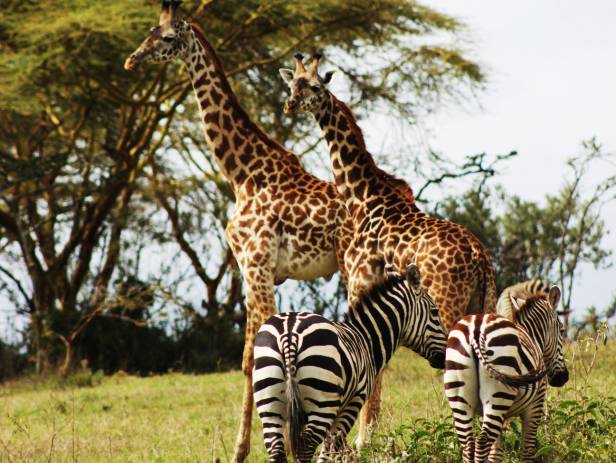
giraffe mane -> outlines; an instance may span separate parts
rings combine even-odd
[[[394,187],[399,192],[414,204],[415,200],[412,189],[407,182],[383,170],[377,166],[371,154],[369,153],[365,144],[363,133],[357,122],[357,120],[352,111],[345,103],[338,99],[335,95],[331,94],[335,104],[344,114],[350,120],[350,128],[356,138],[358,144],[363,151],[367,153],[372,167],[379,178]]]
[[[191,23],[191,27],[197,38],[201,44],[207,51],[209,56],[212,60],[214,66],[218,72],[221,86],[228,97],[230,105],[233,109],[233,118],[243,121],[247,130],[256,133],[260,140],[264,142],[269,148],[287,155],[289,160],[296,163],[297,165],[301,165],[298,157],[284,148],[281,144],[266,134],[261,127],[254,122],[239,103],[236,96],[231,87],[221,62],[217,54],[212,46],[208,41],[199,25],[195,23]]]

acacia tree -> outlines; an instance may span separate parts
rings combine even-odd
[[[73,343],[93,317],[106,314],[119,302],[113,283],[134,272],[157,287],[177,288],[180,279],[200,279],[204,313],[243,320],[240,280],[221,233],[233,198],[215,165],[210,162],[199,129],[189,83],[180,66],[153,67],[130,75],[121,68],[124,57],[139,43],[158,12],[156,1],[53,0],[46,2],[6,2],[0,22],[0,258],[0,289],[28,319],[30,345],[39,373],[60,358],[65,372],[70,367]],[[308,125],[282,123],[283,86],[275,71],[294,49],[324,49],[340,59],[340,67],[347,76],[358,108],[386,107],[406,119],[412,119],[441,99],[480,85],[483,77],[478,67],[454,48],[424,39],[434,33],[453,34],[462,26],[455,19],[406,0],[293,2],[232,0],[225,2],[184,2],[186,16],[206,25],[207,34],[223,60],[236,92],[249,113],[276,137],[292,144],[305,135]],[[191,272],[170,272],[168,264],[155,275],[140,256],[167,253],[181,260]],[[370,65],[349,66],[368,54]]]

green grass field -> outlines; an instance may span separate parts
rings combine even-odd
[[[143,378],[119,374],[107,378],[82,372],[63,384],[56,381],[36,382],[24,380],[3,385],[1,391],[2,413],[0,417],[0,460],[6,462],[209,462],[219,458],[222,463],[229,460],[234,440],[242,392],[242,376],[239,371],[205,375],[172,374]],[[616,462],[616,342],[598,346],[597,354],[593,355],[596,343],[576,344],[568,347],[571,379],[566,388],[550,390],[550,417],[540,430],[540,461],[565,461]],[[404,348],[396,354],[386,373],[380,429],[373,435],[372,446],[362,452],[361,461],[458,462],[459,449],[451,429],[451,422],[442,390],[442,376],[429,368],[428,363]],[[250,462],[266,461],[258,418],[254,418]],[[519,425],[507,434],[506,445],[513,450],[518,443]],[[516,458],[508,456],[506,461],[515,462]]]

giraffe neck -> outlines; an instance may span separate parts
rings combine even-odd
[[[319,110],[312,113],[320,127],[329,149],[336,185],[345,200],[351,214],[372,198],[387,196],[391,193],[401,194],[414,205],[414,198],[410,187],[403,181],[396,178],[380,169],[375,163],[373,158],[366,148],[362,132],[350,109],[327,90],[326,97]]]
[[[269,137],[254,123],[240,106],[227,79],[221,64],[214,50],[197,27],[193,25],[189,41],[189,52],[183,61],[189,73],[199,106],[205,138],[218,166],[224,175],[231,183],[235,191],[252,176],[257,175],[266,168],[266,158],[277,157],[278,152],[293,162],[298,162],[280,145]]]

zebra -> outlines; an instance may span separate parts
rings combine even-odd
[[[511,301],[510,294],[515,297],[524,299],[531,295],[541,293],[541,292],[548,293],[550,288],[549,284],[545,281],[537,279],[532,279],[510,286],[503,290],[498,299],[496,306],[496,313],[502,315],[511,320],[513,320],[514,315],[513,312],[514,310]]]
[[[523,443],[522,450],[524,462],[532,462],[536,443],[536,431],[543,413],[547,388],[547,383],[559,387],[568,382],[568,373],[562,352],[563,332],[556,310],[561,295],[559,287],[553,286],[548,293],[542,292],[531,295],[524,299],[508,295],[514,316],[512,320],[497,314],[483,314],[466,316],[459,320],[448,335],[444,379],[445,393],[452,411],[455,431],[463,447],[463,463],[484,462],[498,463],[502,460],[503,453],[499,441],[505,422],[516,415],[522,418]],[[476,414],[482,414],[481,432],[477,438],[473,437],[473,419]]]
[[[262,325],[256,337],[254,353],[253,388],[257,411],[263,425],[263,435],[270,462],[287,462],[283,434],[288,424],[291,453],[297,462],[310,462],[319,444],[323,443],[318,462],[330,461],[346,449],[346,437],[366,399],[370,394],[377,375],[381,372],[399,344],[410,348],[428,360],[433,368],[443,368],[446,334],[439,317],[438,308],[433,300],[421,286],[419,269],[411,264],[403,275],[390,273],[377,285],[351,306],[343,322],[334,322],[314,313],[281,313],[273,316]]]

